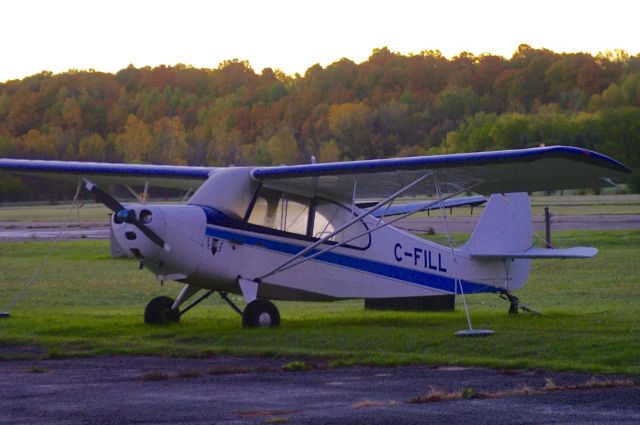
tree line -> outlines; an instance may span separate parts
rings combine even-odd
[[[196,165],[276,165],[308,162],[313,154],[321,162],[346,160],[531,147],[558,144],[580,146],[610,154],[636,169],[640,168],[640,57],[617,51],[593,55],[585,53],[557,53],[547,49],[535,49],[522,44],[509,59],[491,54],[475,55],[464,52],[449,60],[436,50],[404,55],[382,48],[374,50],[368,60],[358,64],[345,58],[325,67],[314,65],[303,74],[291,76],[267,67],[257,74],[246,61],[227,60],[214,69],[200,69],[185,65],[136,68],[132,65],[113,74],[104,72],[71,70],[60,74],[45,72],[0,84],[0,157],[5,157]],[[26,196],[19,180],[3,176],[0,191],[0,200]],[[634,190],[640,190],[640,174],[635,171],[629,182]]]

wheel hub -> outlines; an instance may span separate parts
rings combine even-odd
[[[271,326],[271,317],[268,313],[264,312],[259,315],[258,323],[259,322],[260,327],[267,327]]]

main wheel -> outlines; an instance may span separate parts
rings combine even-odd
[[[278,311],[274,304],[267,300],[261,300],[257,299],[249,303],[245,308],[243,314],[243,326],[246,328],[269,327],[277,327],[280,323],[280,316]]]
[[[162,325],[172,322],[178,322],[180,317],[177,311],[172,310],[171,308],[175,300],[165,296],[159,296],[152,299],[145,308],[144,319],[145,324]]]

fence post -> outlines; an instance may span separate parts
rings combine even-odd
[[[553,247],[551,241],[551,215],[549,211],[549,207],[548,206],[544,208],[545,216],[545,236],[546,248],[551,248]]]

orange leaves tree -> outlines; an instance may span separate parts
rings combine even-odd
[[[115,74],[76,70],[54,75],[46,72],[0,84],[0,156],[206,165],[306,163],[312,155],[323,161],[536,146],[540,144],[571,144],[612,153],[623,152],[632,168],[640,168],[640,143],[632,120],[640,109],[640,57],[617,51],[597,55],[558,53],[521,44],[511,58],[485,54],[477,56],[464,51],[450,60],[434,49],[406,55],[379,48],[362,64],[343,58],[327,66],[313,65],[302,75],[287,75],[276,69],[266,68],[257,74],[248,62],[235,59],[223,62],[215,70],[182,65],[137,68],[131,65]]]

